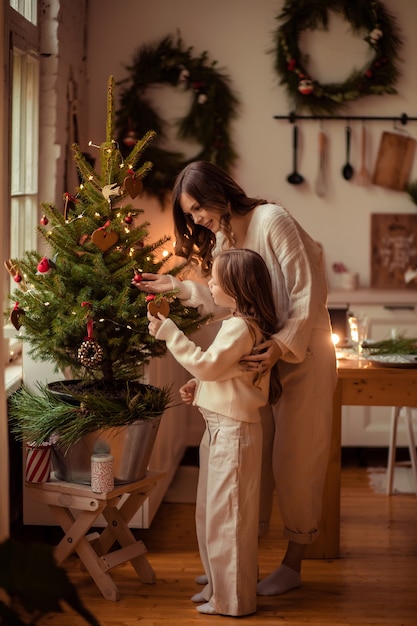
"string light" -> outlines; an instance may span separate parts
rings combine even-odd
[[[124,328],[129,330],[133,330],[131,326],[129,325],[125,325],[118,323],[113,320],[109,319],[101,318],[98,320],[100,324],[101,323],[107,322],[111,323],[115,326],[117,330],[120,330],[120,328]]]
[[[94,147],[98,149],[100,149],[100,146],[96,144],[95,144],[90,140],[88,143],[88,144],[90,147]]]

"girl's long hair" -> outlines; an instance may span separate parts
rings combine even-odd
[[[210,209],[218,212],[222,230],[232,246],[234,242],[230,222],[232,214],[244,215],[253,210],[258,204],[265,204],[266,200],[257,199],[248,197],[240,186],[223,170],[214,164],[207,161],[195,161],[186,166],[177,177],[172,194],[173,213],[176,241],[175,254],[186,259],[187,263],[199,263],[204,277],[210,274],[213,260],[212,253],[216,243],[216,236],[209,229],[194,223],[192,219],[184,214],[180,202],[182,193],[186,193],[194,199],[200,207]]]
[[[234,298],[237,307],[234,314],[244,318],[255,339],[255,343],[259,343],[259,333],[256,333],[256,328],[261,331],[262,341],[269,338],[279,330],[280,324],[275,311],[271,279],[267,266],[261,256],[252,250],[244,249],[231,249],[221,253],[215,258],[217,279],[219,285],[226,294]],[[281,394],[282,388],[279,380],[278,367],[274,366],[271,372],[271,380],[269,398],[269,403],[274,404]],[[260,377],[256,375],[254,380],[255,384]]]

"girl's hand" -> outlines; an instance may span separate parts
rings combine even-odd
[[[139,283],[134,277],[130,283],[140,290],[149,293],[162,293],[172,291],[174,287],[173,279],[169,275],[148,273],[142,273],[141,275],[142,281],[141,279]]]
[[[194,381],[190,381],[185,384],[179,389],[180,396],[183,402],[188,405],[192,404],[192,402],[194,398],[196,386],[196,382]]]
[[[155,337],[159,329],[162,324],[167,318],[162,315],[163,314],[158,313],[158,317],[155,317],[151,315],[148,310],[147,317],[150,322],[148,326],[148,328],[149,334]]]
[[[256,346],[251,354],[242,358],[240,364],[249,370],[261,370],[262,373],[269,371],[279,359],[282,354],[282,352],[278,345],[274,340],[270,339]]]

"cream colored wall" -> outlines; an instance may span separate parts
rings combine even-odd
[[[289,113],[291,107],[273,69],[273,55],[266,53],[274,44],[272,35],[277,23],[275,19],[283,5],[283,0],[158,0],[151,3],[141,0],[90,0],[88,23],[88,76],[89,110],[88,137],[99,143],[103,140],[105,125],[105,100],[107,77],[112,73],[118,81],[126,76],[125,66],[132,61],[134,53],[142,44],[155,42],[170,34],[175,37],[178,29],[186,46],[193,46],[196,55],[205,50],[230,75],[234,88],[242,103],[239,116],[233,128],[239,158],[234,173],[249,194],[282,202],[312,235],[323,244],[327,261],[330,285],[337,287],[337,277],[330,268],[333,262],[343,262],[351,271],[358,272],[362,286],[370,285],[370,214],[382,212],[415,212],[416,208],[407,194],[374,186],[363,188],[342,178],[341,170],[345,161],[344,120],[324,123],[329,140],[328,189],[325,199],[319,198],[313,190],[318,166],[317,152],[319,121],[307,121],[300,123],[299,169],[306,179],[305,185],[297,187],[287,184],[286,177],[292,170],[291,125],[286,121],[275,121],[272,116]],[[398,116],[404,112],[411,116],[417,116],[417,84],[415,78],[417,3],[413,0],[384,0],[384,5],[396,16],[403,38],[401,77],[397,84],[398,95],[363,98],[351,104],[348,111],[351,115]],[[320,38],[316,32],[308,43],[308,49],[324,84],[333,80],[346,80],[354,54],[338,45],[348,26],[341,18],[327,38]],[[368,164],[373,171],[382,131],[393,130],[391,122],[370,122]],[[360,169],[360,122],[352,123],[351,159],[353,166]],[[167,215],[152,209],[151,220],[164,230]],[[178,93],[166,96],[164,109],[169,111]],[[405,128],[413,137],[417,137],[417,122],[412,122]],[[358,38],[352,40],[352,49],[358,57]],[[417,161],[416,157],[411,179],[417,178]]]

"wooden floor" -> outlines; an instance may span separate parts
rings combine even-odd
[[[303,586],[282,596],[259,598],[257,614],[243,619],[253,625],[289,624],[296,625],[417,626],[417,497],[411,494],[390,496],[373,493],[369,487],[366,469],[356,466],[344,467],[342,474],[342,494],[341,559],[329,561],[308,560],[303,565]],[[194,504],[163,503],[150,529],[135,531],[148,548],[148,558],[156,573],[156,585],[146,585],[139,582],[129,563],[112,570],[112,575],[122,594],[119,602],[106,601],[74,556],[68,563],[67,569],[83,600],[103,626],[151,626],[163,624],[174,626],[199,625],[228,626],[234,618],[200,615],[189,598],[200,589],[193,580],[201,571],[194,529]],[[284,545],[278,513],[275,513],[270,535],[261,542],[259,556],[260,573],[263,578],[281,561]],[[56,626],[80,626],[86,623],[68,609],[65,614],[48,616],[40,624]]]

